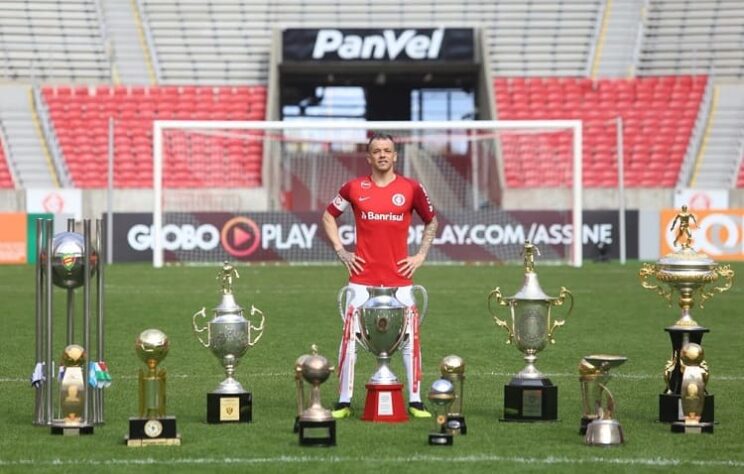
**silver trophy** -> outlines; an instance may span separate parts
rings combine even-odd
[[[295,375],[297,390],[297,400],[298,406],[297,429],[300,444],[312,446],[336,446],[336,423],[331,414],[330,410],[322,406],[321,400],[320,385],[328,379],[331,373],[335,370],[324,356],[318,354],[318,348],[314,343],[311,347],[311,354],[300,356],[295,365]],[[305,395],[304,385],[303,381],[310,385],[309,401]]]
[[[580,362],[579,367],[583,409],[582,426],[580,433],[585,434],[585,444],[596,446],[608,446],[619,445],[624,442],[624,435],[620,423],[614,418],[615,410],[615,399],[606,386],[610,378],[609,370],[621,365],[628,359],[624,356],[599,354],[584,357]]]
[[[264,314],[252,305],[249,315],[252,319],[257,314],[261,320],[259,326],[254,326],[251,319],[245,319],[243,307],[238,305],[232,292],[232,278],[239,278],[237,270],[226,261],[218,276],[222,283],[222,297],[219,305],[213,309],[213,316],[206,326],[198,327],[197,318],[207,318],[205,307],[193,315],[192,322],[196,337],[203,346],[209,348],[220,361],[225,369],[226,377],[208,396],[207,422],[211,423],[232,422],[250,422],[252,417],[252,395],[234,378],[235,368],[241,358],[249,348],[254,346],[262,336],[264,327]],[[206,342],[200,334],[206,331]]]

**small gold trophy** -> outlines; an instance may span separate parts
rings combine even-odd
[[[317,347],[314,343],[311,347],[312,354],[300,356],[295,365],[295,375],[297,387],[298,418],[297,425],[300,445],[323,446],[336,446],[336,422],[333,418],[330,410],[323,407],[321,403],[320,385],[328,379],[334,368],[330,366],[326,358],[318,354]],[[303,380],[311,384],[309,400],[306,408]]]
[[[579,368],[583,408],[583,414],[580,433],[585,435],[585,443],[594,446],[608,446],[619,445],[624,442],[624,435],[620,423],[614,419],[615,407],[615,399],[606,386],[610,378],[609,369],[622,365],[627,360],[624,356],[599,354],[595,355],[585,356],[579,364]]]
[[[713,433],[713,423],[701,421],[705,400],[706,387],[709,375],[707,365],[705,361],[703,348],[699,344],[689,343],[683,346],[680,352],[682,377],[681,392],[681,403],[684,420],[672,423],[671,428],[672,432],[690,434]]]
[[[85,415],[86,397],[85,385],[87,381],[83,372],[86,365],[86,351],[81,345],[71,344],[66,347],[62,356],[59,394],[61,418],[53,420],[51,424],[51,434],[73,435],[88,434],[93,434],[93,425],[89,423]]]
[[[555,343],[553,335],[556,329],[564,325],[565,320],[553,320],[551,313],[552,306],[562,306],[566,298],[570,298],[570,306],[566,314],[567,317],[573,310],[573,294],[563,286],[558,297],[550,297],[542,291],[534,265],[534,255],[540,255],[538,247],[528,241],[523,247],[524,263],[524,278],[522,288],[513,297],[503,297],[499,286],[488,295],[488,307],[496,323],[508,333],[507,344],[514,342],[517,349],[523,353],[526,366],[504,386],[504,416],[502,421],[552,421],[557,419],[558,387],[539,371],[535,365],[537,354],[549,344]],[[499,318],[492,307],[492,301],[509,308],[509,318],[505,320]]]
[[[455,388],[456,397],[447,415],[446,428],[450,433],[463,435],[467,434],[467,427],[463,410],[463,400],[465,372],[465,364],[462,358],[456,355],[448,355],[441,360],[440,369],[443,378],[450,380]]]
[[[435,414],[434,420],[435,422],[435,430],[429,434],[428,441],[430,445],[440,446],[453,444],[453,435],[447,429],[447,415],[450,411],[450,407],[456,398],[455,387],[449,379],[441,378],[434,381],[431,387],[428,395],[428,399],[434,408]]]
[[[129,434],[125,439],[127,446],[134,447],[153,445],[180,445],[180,436],[177,432],[175,416],[166,416],[166,371],[158,368],[158,364],[166,357],[169,349],[169,341],[167,335],[158,329],[148,329],[140,333],[135,343],[135,350],[142,361],[147,365],[147,369],[140,369],[139,378],[139,417],[130,417],[129,422]]]
[[[672,305],[674,293],[678,293],[678,304],[681,310],[680,318],[673,325],[664,329],[670,335],[672,346],[672,355],[664,370],[665,390],[659,397],[659,421],[670,422],[682,421],[681,416],[682,365],[680,355],[683,345],[689,342],[700,344],[704,334],[710,331],[696,322],[690,313],[695,304],[695,297],[699,297],[699,306],[703,309],[703,303],[715,295],[729,290],[733,286],[734,272],[728,265],[720,265],[706,254],[694,250],[690,224],[696,222],[695,216],[688,211],[684,205],[674,219],[670,231],[674,231],[678,221],[680,226],[676,230],[674,245],[680,244],[680,248],[666,255],[653,264],[644,263],[639,273],[642,287],[657,293]],[[704,408],[701,416],[703,422],[714,422],[714,395],[704,393]],[[707,287],[723,278],[723,285],[711,288]]]

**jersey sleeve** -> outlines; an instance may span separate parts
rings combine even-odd
[[[427,192],[423,185],[421,183],[415,182],[413,200],[413,207],[425,224],[430,223],[436,215]]]
[[[346,209],[349,205],[351,201],[350,192],[351,186],[351,182],[346,182],[341,188],[338,193],[329,204],[326,209],[331,215],[335,217],[339,217]]]

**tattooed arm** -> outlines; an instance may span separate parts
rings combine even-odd
[[[424,228],[421,245],[418,252],[414,255],[406,258],[398,262],[399,267],[398,272],[407,278],[411,278],[416,270],[423,265],[435,237],[438,226],[438,221],[436,217],[433,218]]]

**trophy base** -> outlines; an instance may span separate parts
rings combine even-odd
[[[406,412],[402,394],[403,384],[398,383],[394,384],[366,384],[367,392],[363,416],[360,418],[364,421],[396,423],[408,421],[408,417]]]
[[[431,433],[428,437],[428,444],[436,446],[453,446],[453,435],[448,433]]]
[[[133,417],[129,419],[129,434],[125,438],[125,444],[129,447],[160,446],[179,446],[181,443],[180,435],[177,433],[176,418],[172,416],[157,418],[135,418]]]
[[[527,379],[513,378],[509,384],[504,386],[504,417],[499,421],[512,422],[557,421],[558,387],[553,385],[548,378],[534,379]]]
[[[684,422],[684,414],[681,405],[681,396],[678,394],[659,394],[659,421],[667,423],[680,422]],[[701,416],[701,423],[714,423],[714,407],[715,403],[714,395],[705,394],[703,409]]]
[[[299,416],[296,416],[294,422],[293,429],[293,433],[299,433]]]
[[[597,418],[596,416],[592,417],[582,416],[581,421],[579,432],[580,435],[585,435],[587,430],[587,426],[592,422],[598,419]]]
[[[621,426],[615,419],[599,419],[593,421],[587,425],[585,443],[592,446],[616,446],[624,443],[624,434]]]
[[[207,422],[211,424],[226,423],[250,423],[252,420],[252,394],[249,392],[234,394],[212,393],[207,393]]]
[[[461,435],[467,435],[467,427],[464,416],[457,416],[451,415],[446,418],[445,427],[446,431],[450,434]]]
[[[313,446],[328,447],[336,445],[336,420],[324,421],[308,421],[298,420],[299,443],[303,446]]]
[[[675,433],[692,434],[703,434],[701,433],[713,434],[714,430],[714,426],[713,423],[706,422],[690,423],[686,423],[683,421],[679,421],[671,424],[671,432]]]
[[[52,424],[50,430],[51,434],[55,435],[72,436],[89,435],[94,433],[94,426],[90,424],[81,425],[77,426],[67,426],[63,424],[56,425]]]

